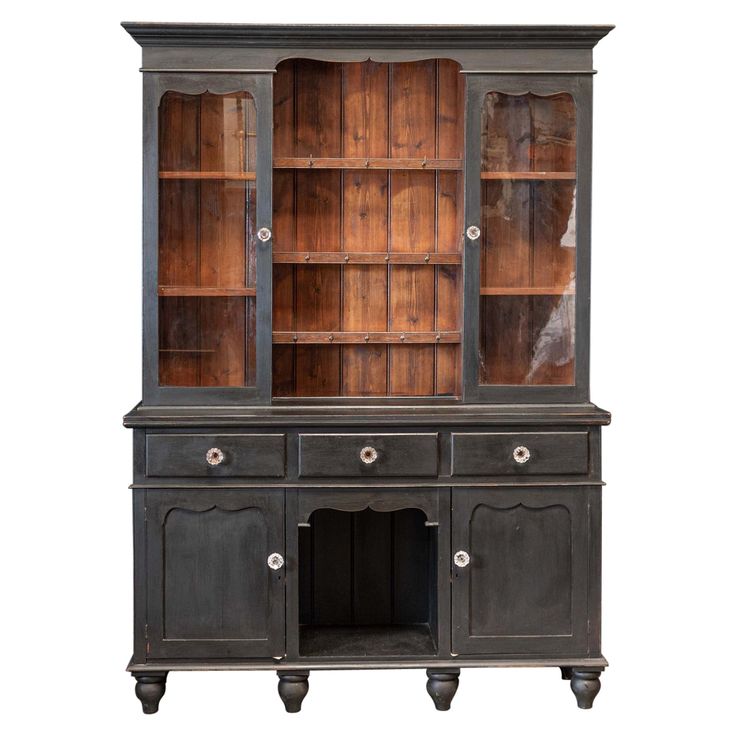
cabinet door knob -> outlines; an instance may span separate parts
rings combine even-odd
[[[466,233],[467,237],[471,240],[477,240],[480,236],[481,232],[479,227],[475,225],[472,225],[467,228]]]
[[[273,570],[277,570],[282,568],[284,564],[284,559],[282,555],[278,553],[273,553],[268,556],[267,561],[268,567]]]
[[[362,448],[360,452],[360,458],[363,463],[367,464],[371,464],[377,460],[378,456],[378,452],[373,446],[367,446]]]
[[[208,450],[206,454],[206,460],[208,464],[212,466],[216,466],[220,464],[224,461],[224,453],[220,448],[214,447]]]
[[[463,568],[469,565],[470,561],[470,557],[469,553],[463,550],[460,550],[455,553],[453,558],[454,564],[458,567]]]
[[[268,227],[263,227],[258,230],[257,235],[258,239],[265,242],[271,239],[272,235],[271,231]]]
[[[520,464],[524,464],[529,460],[531,456],[530,452],[528,448],[524,446],[519,446],[514,449],[513,453],[513,457],[516,462]]]

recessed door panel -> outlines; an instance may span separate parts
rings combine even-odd
[[[147,491],[148,568],[148,657],[251,657],[284,655],[284,596],[285,566],[274,568],[269,563],[269,555],[283,555],[283,490],[268,491]]]
[[[586,647],[587,574],[588,544],[586,492],[583,488],[542,490],[496,489],[453,489],[453,651],[457,654],[583,654]]]

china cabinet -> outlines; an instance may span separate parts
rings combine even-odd
[[[463,667],[559,667],[582,708],[591,708],[606,661],[600,650],[601,428],[611,417],[589,401],[592,49],[611,26],[275,26],[124,23],[143,51],[143,399],[123,420],[134,432],[134,652],[129,668],[145,713],[156,712],[169,672],[187,670],[272,670],[278,675],[278,692],[289,712],[299,711],[313,669],[426,669],[428,691],[438,710],[449,709]]]

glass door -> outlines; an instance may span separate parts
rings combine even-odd
[[[478,325],[472,357],[477,397],[521,400],[525,396],[559,400],[579,398],[587,390],[582,381],[578,329],[583,312],[576,304],[580,287],[578,233],[580,220],[578,171],[582,169],[579,161],[578,110],[572,92],[548,93],[531,85],[532,92],[500,92],[488,87],[479,87],[475,98],[480,109],[479,126],[474,131],[480,144],[473,174],[476,184],[468,180],[468,186],[478,187],[474,197],[475,210],[470,216],[468,237],[474,248],[473,314],[467,317]]]
[[[158,395],[172,397],[175,404],[211,398],[244,401],[259,394],[258,305],[261,301],[257,264],[262,256],[270,260],[270,180],[263,182],[259,171],[269,169],[260,162],[266,154],[263,138],[271,138],[259,115],[259,107],[270,107],[270,100],[258,100],[257,86],[231,76],[227,82],[232,91],[213,92],[205,81],[182,80],[161,91],[157,113],[157,153],[156,170],[158,206],[155,295],[157,342],[148,348],[157,355],[150,381]],[[265,191],[266,206],[259,200]]]
[[[188,95],[169,91],[163,95],[160,110],[159,165],[159,257],[158,280],[159,314],[159,385],[164,386],[253,386],[255,382],[255,304],[256,182],[255,157],[257,142],[255,103],[250,93]]]

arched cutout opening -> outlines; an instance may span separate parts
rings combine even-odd
[[[437,653],[437,527],[427,527],[425,514],[417,509],[405,509],[389,512],[377,512],[369,508],[355,512],[320,509],[311,514],[309,527],[299,528],[299,582],[300,656],[322,657],[431,656]]]

